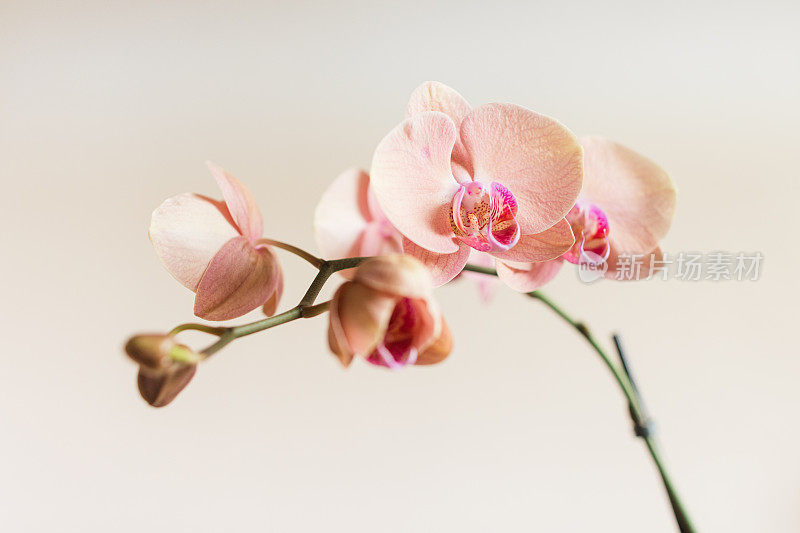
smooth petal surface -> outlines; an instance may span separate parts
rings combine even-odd
[[[357,168],[351,168],[339,175],[326,190],[315,209],[314,228],[317,244],[323,257],[327,259],[336,259],[358,255],[357,250],[358,243],[370,217],[367,204],[369,177],[367,173]]]
[[[249,190],[235,178],[219,167],[210,162],[206,163],[221,190],[228,209],[239,230],[240,234],[247,238],[251,243],[255,243],[263,235],[263,221],[258,207]]]
[[[419,298],[428,298],[433,288],[430,275],[422,263],[411,256],[398,254],[378,257],[363,262],[356,270],[353,280],[374,290],[398,297]]]
[[[446,322],[441,318],[441,332],[438,338],[426,349],[419,354],[415,363],[417,365],[429,365],[439,363],[448,357],[452,350],[453,346],[453,341],[452,334]]]
[[[273,316],[276,312],[284,290],[284,276],[280,265],[274,252],[269,248],[266,250],[272,255],[275,266],[275,270],[276,280],[275,289],[272,294],[263,305],[262,310],[266,316]]]
[[[329,342],[331,349],[346,367],[355,356],[365,356],[371,353],[383,339],[391,316],[398,299],[355,282],[346,282],[339,287],[332,300],[329,315]]]
[[[201,279],[197,289],[194,311],[197,316],[209,320],[227,320],[241,316],[265,303],[275,290],[278,280],[278,265],[275,261],[275,256],[265,249],[255,249],[245,237],[239,236],[227,242],[213,258]]]
[[[390,132],[377,147],[372,161],[371,180],[372,187],[384,213],[389,220],[401,233],[421,247],[440,253],[453,253],[459,248],[454,242],[449,213],[453,197],[459,187],[452,174],[450,159],[457,136],[455,124],[447,115],[437,112],[425,112],[407,119]]]
[[[496,269],[500,280],[513,289],[520,292],[530,292],[541,287],[550,281],[557,275],[563,264],[562,259],[556,259],[552,260],[535,263],[518,263],[496,260]]]
[[[411,255],[422,263],[427,269],[430,274],[432,281],[434,287],[438,287],[450,281],[454,278],[462,271],[468,260],[471,248],[465,245],[459,246],[455,253],[443,254],[429,251],[417,245],[408,239],[403,239],[403,246],[404,253]]]
[[[441,83],[433,81],[428,81],[419,86],[412,94],[406,112],[406,118],[428,111],[436,111],[441,112],[449,116],[458,128],[470,109],[468,102],[455,90]],[[457,138],[451,157],[454,175],[459,182],[468,182],[473,171],[469,156],[460,138]]]
[[[561,219],[555,225],[541,233],[521,236],[517,244],[509,250],[502,252],[493,252],[492,255],[505,261],[520,262],[539,262],[557,258],[570,249],[575,241],[570,225],[565,219]]]
[[[486,182],[497,181],[509,189],[516,199],[519,209],[516,217],[523,235],[540,233],[554,225],[568,213],[577,198],[582,183],[582,150],[574,134],[556,120],[512,104],[487,104],[472,110],[461,123],[461,138],[470,156],[474,169],[473,179]]]
[[[199,281],[211,260],[225,243],[239,234],[227,209],[223,203],[198,195],[186,193],[172,197],[163,202],[152,214],[149,232],[151,242],[160,261],[174,278],[192,291],[196,291]]]
[[[656,247],[668,232],[675,211],[676,193],[674,184],[666,172],[651,160],[620,144],[601,137],[584,137],[580,141],[584,148],[584,185],[580,197],[596,204],[607,214],[611,234],[618,253],[643,253]]]

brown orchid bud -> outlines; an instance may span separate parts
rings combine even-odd
[[[151,405],[155,407],[161,407],[169,404],[190,381],[196,372],[196,364],[203,358],[186,346],[177,343],[173,336],[165,334],[140,334],[129,339],[125,346],[125,351],[129,357],[139,364],[138,385],[142,397]]]

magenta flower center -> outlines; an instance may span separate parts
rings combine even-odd
[[[384,366],[394,369],[399,369],[409,365],[413,365],[416,361],[418,354],[415,342],[421,322],[418,310],[413,300],[404,297],[396,304],[389,322],[386,333],[382,342],[368,357],[367,361],[375,365]]]
[[[515,217],[517,213],[517,202],[512,192],[499,183],[493,182],[488,186],[476,181],[460,187],[453,199],[451,218],[451,226],[456,237],[469,246],[479,251],[486,252],[506,251],[516,245],[520,237],[520,230]]]
[[[576,240],[572,248],[563,255],[564,259],[574,264],[583,263],[601,264],[606,261],[610,253],[610,246],[608,241],[609,225],[607,216],[597,205],[579,200],[565,217],[570,224]]]

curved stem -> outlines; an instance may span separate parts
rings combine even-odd
[[[317,257],[310,253],[300,248],[290,244],[275,240],[265,238],[257,240],[257,244],[270,245],[285,250],[298,256],[305,260],[315,267],[320,269],[324,262],[321,258]]]
[[[660,475],[677,523],[681,533],[696,533],[695,529],[667,471],[654,439],[649,430],[648,419],[644,411],[640,395],[628,372],[619,339],[615,336],[615,344],[619,353],[623,367],[622,371],[612,361],[606,352],[598,343],[585,324],[574,319],[540,291],[534,291],[526,294],[530,297],[539,300],[563,320],[579,332],[599,356],[603,362],[612,374],[627,400],[636,435],[643,439],[650,455]],[[467,264],[464,270],[483,274],[497,276],[496,272],[493,268]]]

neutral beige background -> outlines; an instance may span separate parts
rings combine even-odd
[[[0,2],[0,176],[2,180],[2,346],[0,374],[0,523],[3,531],[301,531],[394,532],[423,531],[674,532],[666,500],[642,446],[632,436],[622,400],[605,370],[578,337],[544,309],[507,290],[483,308],[471,283],[462,282],[437,292],[458,344],[444,365],[392,373],[358,364],[345,373],[325,349],[325,318],[292,324],[236,343],[201,368],[196,379],[172,407],[150,410],[134,390],[135,368],[121,353],[122,340],[136,330],[164,330],[191,317],[192,296],[161,269],[146,238],[149,214],[164,198],[186,190],[218,195],[202,161],[212,159],[246,182],[261,204],[268,235],[314,248],[310,221],[316,201],[328,181],[349,165],[368,165],[374,145],[401,117],[409,92],[424,79],[440,79],[461,91],[471,102],[512,101],[557,117],[577,132],[609,135],[651,156],[672,173],[680,189],[677,217],[664,247],[671,251],[761,251],[765,257],[762,280],[749,283],[652,283],[582,285],[565,269],[548,292],[604,336],[616,328],[623,333],[677,482],[702,532],[792,532],[800,530],[800,364],[797,347],[797,174],[800,74],[797,2],[671,2],[649,7],[638,1],[573,4],[564,2],[334,3]],[[284,306],[293,305],[314,272],[292,256],[281,255],[289,280]]]

